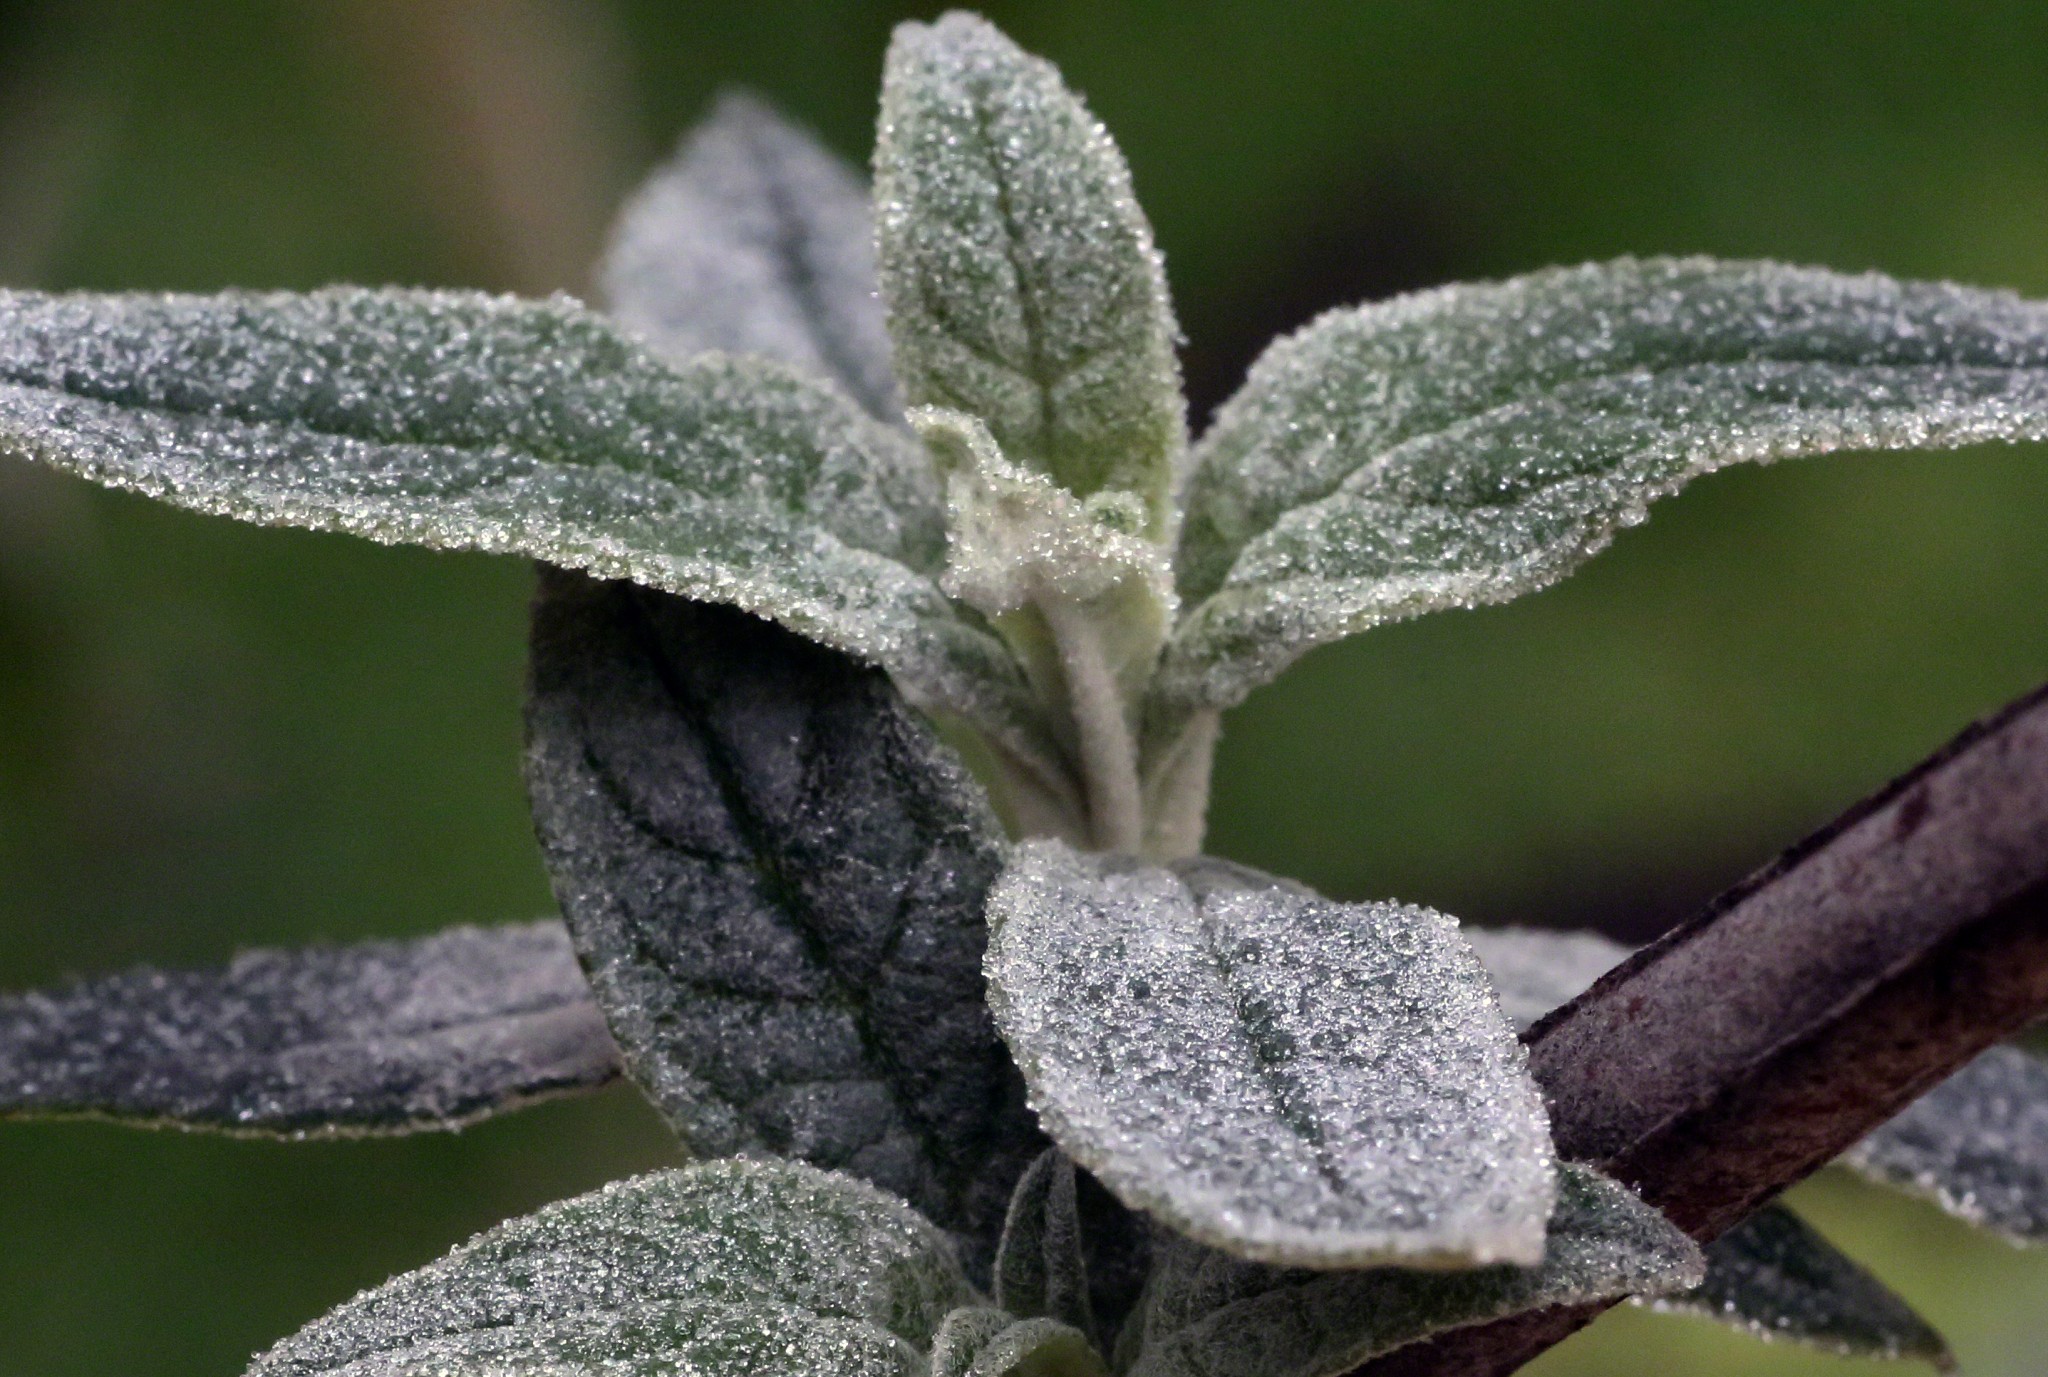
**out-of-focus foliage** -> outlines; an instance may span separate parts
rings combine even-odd
[[[1117,134],[1172,270],[1198,412],[1225,393],[1266,338],[1323,308],[1411,286],[1633,252],[1759,256],[2048,291],[2048,11],[2028,0],[1843,5],[1407,0],[1272,7],[1016,2],[986,8],[1023,46],[1053,58]],[[1344,896],[1395,896],[1488,923],[1559,922],[1640,938],[2048,670],[2048,455],[2032,449],[1827,460],[1708,479],[1561,587],[1511,606],[1429,619],[1317,655],[1227,719],[1211,837],[1215,850]],[[215,963],[239,945],[394,935],[533,916],[548,905],[517,774],[527,571],[514,561],[435,555],[188,516],[11,465],[0,468],[0,988],[151,961]],[[313,287],[329,281],[575,289],[612,197],[730,80],[750,84],[852,156],[864,156],[887,29],[923,9],[849,1],[343,0],[303,7],[249,0],[0,5],[0,279],[15,287]],[[541,1108],[452,1137],[304,1146],[227,1142],[66,1123],[0,1129],[0,1371],[218,1375],[327,1307],[507,1216],[672,1159],[663,1129],[628,1092]],[[1972,1374],[2031,1373],[2048,1334],[2048,1256],[2012,1253],[1920,1208],[1834,1182],[1800,1193],[1809,1218],[1942,1326]],[[1705,1324],[1626,1313],[1542,1361],[1544,1377],[1639,1373],[1789,1374],[1876,1371],[1728,1336]]]

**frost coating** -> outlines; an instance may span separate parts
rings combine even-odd
[[[1108,1377],[1108,1368],[1082,1332],[1068,1325],[1046,1318],[1019,1319],[1001,1309],[980,1307],[958,1310],[947,1316],[933,1341],[929,1377]]]
[[[1550,1011],[1576,997],[1631,952],[1629,948],[1596,932],[1509,928],[1491,929],[1465,925],[1460,930],[1493,982],[1504,1014],[1519,1031],[1527,1028]]]
[[[1556,581],[1688,480],[1726,465],[1846,449],[1938,448],[2048,436],[2048,307],[2003,293],[1762,264],[1689,259],[1619,262],[1538,273],[1500,284],[1456,286],[1328,315],[1268,351],[1196,449],[1176,567],[1186,612],[1162,671],[1157,710],[1167,722],[1195,706],[1229,706],[1314,645],[1382,623],[1446,607],[1501,601]]]
[[[1934,1200],[1947,1211],[2023,1244],[2048,1244],[2048,1060],[2016,1047],[1995,1047],[1932,1090],[1844,1156],[1843,1163],[1867,1178]]]
[[[344,947],[245,951],[224,969],[169,972],[142,968],[45,992],[0,996],[0,1114],[75,1114],[264,1134],[376,1133],[447,1128],[542,1097],[601,1085],[617,1074],[617,1055],[560,924],[545,922],[491,929],[460,927],[416,941],[379,941]]]
[[[1173,321],[1162,264],[1118,149],[1048,63],[1024,53],[983,19],[954,11],[933,24],[899,26],[886,59],[876,154],[876,216],[881,283],[899,376],[909,403],[963,410],[983,420],[1004,452],[1084,498],[1105,489],[1135,494],[1146,517],[1145,535],[1163,540],[1171,529],[1170,494],[1185,439]]]
[[[811,1377],[820,1372],[916,1377],[932,1334],[947,1311],[976,1301],[942,1235],[906,1205],[856,1181],[797,1165],[722,1160],[623,1181],[493,1228],[439,1261],[358,1296],[254,1360],[248,1377],[421,1377],[458,1372],[710,1372],[765,1377]]]
[[[1163,1241],[1159,1260],[1126,1343],[1138,1353],[1128,1377],[1331,1377],[1376,1356],[1438,1333],[1540,1308],[1682,1289],[1699,1284],[1704,1266],[1698,1246],[1625,1188],[1581,1166],[1559,1167],[1557,1204],[1540,1267],[1501,1266],[1447,1273],[1425,1273],[1390,1267],[1354,1272],[1321,1272],[1260,1266],[1180,1238]]]
[[[1546,1117],[1516,1042],[1454,921],[1424,909],[1391,904],[1339,904],[1219,861],[1193,861],[1168,870],[1074,851],[1058,842],[1025,842],[988,899],[990,1001],[1049,1135],[1122,1199],[1206,1243],[1258,1260],[1323,1267],[1538,1262],[1555,1190]]]
[[[1943,1338],[1901,1299],[1783,1207],[1772,1204],[1708,1245],[1706,1278],[1698,1288],[1651,1299],[1646,1304],[1661,1312],[1699,1316],[1728,1324],[1762,1340],[1795,1342],[1842,1356],[1924,1360],[1945,1371],[1955,1364]]]
[[[840,385],[872,414],[887,420],[899,413],[875,271],[870,198],[862,177],[805,132],[750,95],[727,92],[708,117],[624,205],[614,226],[599,276],[610,314],[677,364],[709,351],[764,355]]]
[[[935,585],[945,541],[940,493],[924,456],[911,438],[866,417],[831,389],[766,361],[709,356],[673,369],[569,301],[527,302],[475,294],[340,288],[306,295],[112,296],[0,293],[0,449],[185,507],[262,524],[344,531],[384,542],[520,554],[741,607],[886,668],[922,700],[953,708],[1023,755],[1049,759],[1026,689],[1000,641],[959,614]]]
[[[962,1239],[971,1262],[983,1266],[1001,1228],[1012,1182],[1042,1147],[984,999],[982,896],[1002,865],[996,826],[957,763],[877,672],[732,610],[551,571],[535,608],[527,773],[536,825],[557,897],[629,1070],[696,1154],[772,1153],[851,1173],[902,1196]]]

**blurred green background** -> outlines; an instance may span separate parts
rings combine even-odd
[[[1759,255],[2048,291],[2048,9],[2035,0],[1864,3],[1342,0],[1280,4],[992,4],[990,16],[1061,65],[1123,142],[1173,273],[1198,407],[1220,400],[1265,339],[1328,306],[1440,281],[1638,251]],[[2048,675],[2048,454],[2018,449],[1923,457],[1842,457],[1703,481],[1565,586],[1508,607],[1428,618],[1317,655],[1229,719],[1214,813],[1214,849],[1350,896],[1403,896],[1483,921],[1590,925],[1646,937],[1987,710]],[[514,561],[426,554],[182,515],[0,462],[0,989],[138,962],[213,963],[241,945],[406,934],[548,911],[517,776],[526,569]],[[727,81],[760,89],[855,158],[867,154],[880,52],[894,20],[931,11],[852,0],[322,0],[0,5],[0,282],[87,288],[309,287],[337,280],[579,290],[612,201]],[[513,1212],[673,1158],[662,1128],[619,1090],[437,1138],[286,1146],[71,1124],[0,1124],[0,1374],[234,1375],[249,1353],[343,1298]],[[2048,1261],[1978,1239],[1927,1209],[1832,1180],[1798,1192],[1813,1221],[1887,1277],[1951,1335],[1971,1375],[2040,1373],[2048,1346]],[[1543,1360],[1543,1374],[1860,1373],[1864,1366],[1758,1345],[1703,1324],[1622,1312]]]

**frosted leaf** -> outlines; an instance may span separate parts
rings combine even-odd
[[[1688,480],[1726,465],[1846,449],[1940,448],[2048,436],[2048,306],[1996,292],[1751,263],[1686,260],[1624,261],[1541,273],[1499,284],[1455,286],[1327,315],[1268,351],[1196,449],[1176,567],[1185,613],[1162,667],[1157,712],[1165,728],[1194,707],[1231,705],[1316,644],[1429,610],[1501,601],[1557,581]]]
[[[707,356],[673,369],[566,299],[542,303],[459,293],[338,288],[306,295],[232,293],[214,296],[0,294],[0,449],[181,506],[255,522],[351,532],[384,542],[514,553],[745,608],[887,669],[920,700],[955,709],[1027,757],[1052,759],[1019,672],[998,639],[957,611],[935,585],[944,550],[943,507],[935,476],[913,438],[864,416],[835,391],[766,361]]]
[[[876,284],[870,197],[862,175],[752,95],[729,92],[721,96],[708,117],[623,206],[600,269],[601,291],[613,317],[679,364],[706,350],[763,355],[840,384],[877,418],[893,418],[899,410],[889,369],[889,344]]]
[[[2048,1060],[2018,1047],[1992,1047],[1848,1152],[1841,1162],[1865,1177],[1933,1200],[1949,1212],[2021,1243],[2048,1244]]]
[[[1076,1173],[1073,1163],[1056,1148],[1049,1148],[1025,1171],[1013,1194],[995,1261],[993,1286],[997,1303],[1017,1318],[1055,1318],[1090,1336],[1097,1333],[1091,1305]]]
[[[903,1203],[856,1181],[793,1163],[705,1162],[624,1181],[493,1228],[434,1263],[358,1296],[254,1360],[248,1377],[436,1377],[456,1373],[701,1373],[708,1377],[810,1377],[823,1372],[869,1377],[922,1377],[929,1339],[947,1312],[976,1300],[942,1234]]]
[[[254,1134],[362,1134],[450,1128],[542,1097],[600,1086],[617,1074],[617,1055],[561,926],[552,921],[491,929],[455,928],[425,939],[243,953],[225,968],[194,971],[137,969],[44,992],[0,996],[0,1115],[80,1115]]]
[[[1386,1267],[1362,1271],[1322,1272],[1260,1265],[1181,1239],[1162,1239],[1145,1297],[1130,1322],[1136,1333],[1118,1344],[1138,1354],[1128,1377],[1326,1377],[1433,1334],[1541,1308],[1683,1289],[1700,1283],[1704,1263],[1697,1245],[1624,1187],[1582,1166],[1559,1167],[1557,1200],[1540,1266],[1496,1266],[1446,1274]]]
[[[1631,949],[1596,932],[1508,928],[1490,929],[1467,925],[1460,929],[1494,984],[1503,1012],[1518,1030],[1524,1030],[1553,1009],[1576,997],[1630,953]]]
[[[1955,1364],[1943,1338],[1903,1300],[1780,1205],[1766,1207],[1706,1247],[1706,1280],[1697,1288],[1647,1300],[1646,1304],[1658,1311],[1710,1318],[1767,1341],[1792,1341],[1842,1356],[1924,1360],[1945,1371]]]
[[[1203,1242],[1263,1261],[1334,1269],[1397,1261],[1413,1266],[1539,1261],[1554,1188],[1547,1120],[1522,1052],[1454,920],[1411,905],[1337,903],[1220,861],[1199,860],[1164,869],[1042,841],[1023,843],[988,899],[990,1000],[1048,1134],[1120,1198]]]
[[[557,898],[630,1071],[697,1154],[774,1153],[849,1172],[902,1196],[966,1240],[972,1258],[984,1264],[1001,1227],[1012,1183],[1043,1146],[985,1002],[982,897],[1002,864],[1001,843],[984,801],[951,755],[878,673],[742,613],[552,572],[535,607],[527,784]]]
[[[1117,147],[1048,63],[1026,54],[979,17],[955,12],[930,25],[900,25],[887,55],[876,154],[876,214],[881,282],[896,366],[908,403],[961,410],[982,418],[1005,453],[1084,497],[1105,489],[1137,494],[1147,519],[1145,534],[1162,540],[1170,527],[1169,495],[1184,442],[1184,410],[1173,349],[1177,336],[1159,256]]]
[[[1046,1318],[1020,1319],[1000,1309],[974,1307],[953,1311],[942,1323],[932,1343],[929,1377],[1108,1377],[1108,1368],[1082,1332],[1068,1325]]]

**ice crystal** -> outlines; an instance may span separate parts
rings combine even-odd
[[[988,899],[990,1000],[1049,1134],[1121,1198],[1205,1242],[1260,1260],[1326,1267],[1539,1261],[1554,1187],[1546,1118],[1517,1043],[1452,919],[1402,904],[1339,904],[1218,861],[1187,862],[1171,870],[1026,842]]]

